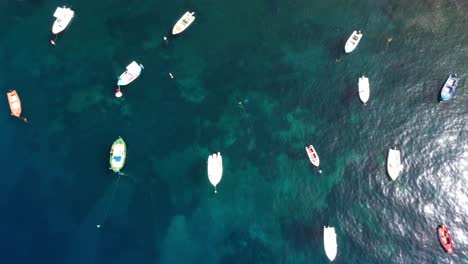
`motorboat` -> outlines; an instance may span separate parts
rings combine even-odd
[[[403,166],[401,163],[401,157],[400,150],[395,147],[393,149],[389,149],[388,153],[387,162],[387,171],[392,180],[396,180],[398,177],[400,173],[403,168]]]
[[[459,81],[459,79],[457,76],[457,74],[451,74],[446,81],[440,93],[440,100],[442,101],[446,101],[452,98],[454,94]]]
[[[217,186],[221,180],[222,179],[223,169],[222,157],[220,153],[220,152],[212,154],[208,157],[207,166],[208,176],[210,183],[214,186],[215,190],[215,193],[217,193]]]
[[[53,15],[56,18],[53,24],[52,31],[53,34],[58,34],[67,28],[71,21],[74,16],[74,11],[69,8],[65,6],[61,7],[57,7],[57,8]]]
[[[450,232],[449,232],[448,228],[444,225],[440,225],[437,229],[438,233],[439,241],[444,249],[450,254],[454,253],[453,252],[453,243]]]
[[[187,11],[177,22],[174,26],[172,32],[173,35],[179,34],[180,33],[187,29],[193,22],[195,19],[194,12]]]
[[[118,87],[127,85],[132,82],[137,78],[140,76],[141,72],[144,68],[142,64],[138,64],[136,61],[132,61],[126,68],[126,71],[119,76],[118,79],[117,83]]]
[[[307,154],[310,160],[313,165],[318,167],[320,163],[320,160],[318,155],[316,151],[313,146],[314,145],[310,145],[305,147]]]
[[[109,158],[110,165],[110,169],[116,173],[120,173],[120,171],[123,167],[125,163],[127,151],[126,143],[124,141],[120,136],[112,145],[110,152],[110,160]]]
[[[337,238],[336,234],[335,229],[334,227],[330,227],[324,226],[324,246],[325,252],[330,261],[334,261],[336,257],[337,253]]]
[[[359,80],[358,84],[359,88],[358,88],[360,100],[366,105],[369,99],[370,95],[369,79],[367,77],[363,76],[359,78]]]
[[[359,43],[363,35],[361,32],[362,31],[354,31],[351,35],[347,41],[345,45],[345,52],[348,53],[352,52],[357,46]]]
[[[7,97],[11,113],[11,115],[23,120],[25,122],[27,122],[27,118],[23,117],[21,117],[22,110],[21,101],[18,94],[16,90],[9,90],[11,91],[7,92]]]

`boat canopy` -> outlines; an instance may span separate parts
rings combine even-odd
[[[139,74],[141,70],[141,68],[139,64],[138,65],[136,61],[133,61],[126,67],[127,71],[128,72],[132,74]]]
[[[67,8],[57,7],[57,8],[54,14],[52,15],[55,17],[59,19],[62,19],[66,17],[67,15],[71,10]]]

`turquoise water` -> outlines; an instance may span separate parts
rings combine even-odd
[[[328,263],[323,248],[323,225],[335,226],[338,238],[338,263],[468,263],[467,215],[468,143],[468,94],[465,88],[468,35],[466,31],[468,5],[463,1],[343,1],[206,1],[190,2],[83,0],[69,3],[77,14],[68,30],[58,38],[56,47],[49,44],[53,11],[63,2],[31,0],[15,1],[0,1],[0,23],[6,25],[0,38],[0,90],[16,89],[21,97],[27,124],[10,116],[6,98],[2,102],[0,154],[3,169],[0,190],[2,263],[211,263]],[[109,152],[112,142],[121,135],[127,143],[128,157],[112,201],[113,191],[119,177],[108,170]],[[117,77],[133,59],[146,66],[138,80],[123,89],[124,99],[114,98]],[[218,151],[223,154],[224,174],[216,195],[206,176],[206,160],[209,154]],[[387,150],[395,144],[401,146],[404,169],[397,181],[391,182],[385,171]],[[454,98],[449,102],[437,104],[437,94],[451,72],[457,72],[461,81]],[[188,9],[195,12],[196,22],[179,37],[163,41],[176,21]],[[451,229],[455,247],[453,256],[447,255],[439,245],[435,228],[443,222]],[[358,78],[363,74],[370,78],[371,94],[368,106],[362,107],[357,94]],[[341,54],[345,41],[355,29],[362,29],[364,36],[357,49],[349,55]],[[321,175],[308,161],[304,146],[314,144],[321,160]]]

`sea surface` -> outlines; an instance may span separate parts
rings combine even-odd
[[[336,227],[338,254],[334,263],[358,264],[397,263],[468,263],[468,2],[464,0],[225,0],[174,1],[70,0],[0,0],[0,90],[5,96],[0,102],[0,176],[0,263],[94,264],[147,263],[258,263],[329,263],[323,248],[323,226]],[[57,38],[56,47],[49,43],[55,8],[65,3],[77,12],[68,30]],[[108,169],[110,146],[120,136],[127,142],[128,156],[121,178]],[[140,78],[123,88],[123,99],[115,99],[116,78],[133,59],[145,66]],[[225,170],[216,195],[207,177],[206,159],[212,152],[222,152]],[[404,169],[395,182],[386,175],[386,158],[389,147],[400,146]],[[436,98],[449,73],[458,73],[461,80],[453,100],[439,104]],[[11,116],[5,94],[10,89],[18,90],[28,124]],[[172,26],[187,9],[195,12],[196,21],[179,37],[170,37]],[[454,242],[454,255],[448,255],[438,242],[436,227],[443,222],[450,228]],[[358,79],[362,74],[370,78],[371,94],[367,107],[358,99]],[[361,29],[364,35],[356,51],[344,56],[343,45],[352,32]],[[304,147],[313,143],[321,159],[320,172],[309,163]]]

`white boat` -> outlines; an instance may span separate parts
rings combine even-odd
[[[118,79],[117,85],[119,86],[123,86],[127,85],[135,80],[141,73],[142,69],[144,69],[143,65],[138,63],[134,61],[133,61],[126,67],[126,71],[119,76]]]
[[[222,157],[220,153],[219,152],[213,154],[208,157],[208,166],[207,164],[208,176],[209,180],[211,183],[215,188],[215,193],[217,193],[217,189],[216,188],[222,178],[223,170]]]
[[[398,178],[399,174],[403,168],[403,166],[401,163],[401,157],[400,150],[399,150],[395,148],[393,149],[389,149],[387,160],[387,169],[388,173],[392,180],[396,180]]]
[[[352,52],[357,46],[359,43],[363,35],[362,35],[361,31],[354,31],[351,35],[347,41],[345,45],[345,52],[348,53]]]
[[[318,155],[313,145],[308,145],[310,146],[305,147],[306,151],[311,162],[314,166],[318,167],[320,163],[320,160]]]
[[[334,260],[337,254],[337,241],[335,229],[334,227],[328,227],[324,226],[324,244],[325,252],[328,258],[332,261]]]
[[[58,7],[53,15],[56,18],[53,24],[52,31],[52,33],[56,35],[66,29],[66,28],[70,23],[72,19],[74,16],[74,11],[69,8],[65,6],[61,7]]]
[[[192,24],[195,19],[194,12],[191,12],[191,14],[188,10],[177,22],[174,26],[172,32],[173,36],[182,32]]]
[[[358,82],[359,90],[358,88],[360,100],[366,105],[367,101],[368,101],[370,96],[370,92],[369,81],[367,77],[363,76],[359,78],[359,84]]]

